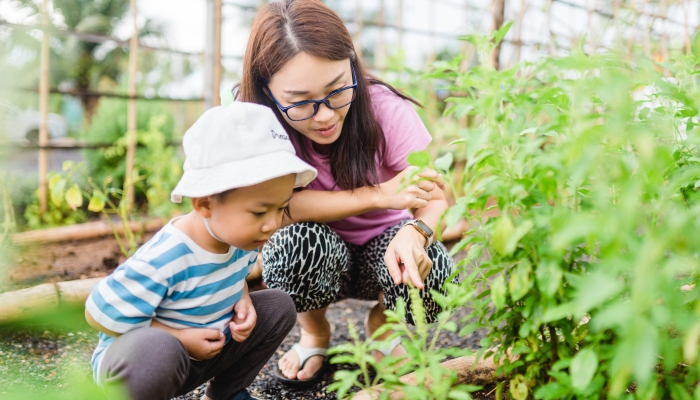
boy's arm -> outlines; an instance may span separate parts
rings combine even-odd
[[[106,328],[96,321],[92,316],[86,308],[85,313],[85,318],[88,324],[95,329],[108,335],[115,338],[121,335],[121,333],[118,333],[110,330]]]

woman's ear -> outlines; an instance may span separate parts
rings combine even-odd
[[[204,218],[210,218],[211,216],[212,199],[210,195],[206,197],[198,198],[192,198],[192,207],[194,211]]]

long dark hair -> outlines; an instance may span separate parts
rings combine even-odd
[[[281,69],[286,62],[301,51],[316,57],[335,61],[349,59],[355,69],[357,81],[356,97],[349,110],[343,125],[343,132],[335,142],[330,145],[329,160],[331,172],[335,182],[341,189],[354,189],[378,183],[377,162],[383,159],[386,144],[384,134],[373,112],[369,89],[371,84],[382,84],[398,96],[418,104],[386,83],[369,75],[356,55],[352,39],[341,19],[327,6],[318,0],[284,0],[270,3],[261,8],[253,23],[244,58],[242,80],[237,86],[237,98],[243,101],[261,104],[270,107],[289,134],[301,158],[310,161],[309,150],[302,135],[290,126],[274,103],[264,91],[272,76]]]

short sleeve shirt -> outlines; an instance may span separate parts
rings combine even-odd
[[[397,173],[408,167],[407,157],[410,153],[425,150],[432,139],[425,126],[410,102],[398,96],[386,87],[382,85],[372,85],[369,90],[375,116],[384,133],[386,144],[386,150],[383,160],[377,164],[379,183],[383,183],[395,177]],[[327,224],[344,240],[355,245],[363,245],[389,228],[406,219],[411,218],[411,214],[406,210],[377,210]],[[315,152],[313,148],[309,148],[310,161],[318,170],[318,177],[306,187],[311,190],[330,191],[341,190],[336,184],[332,176],[328,160]]]

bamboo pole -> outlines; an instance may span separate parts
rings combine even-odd
[[[515,62],[516,64],[521,61],[522,41],[522,34],[524,17],[527,9],[527,5],[526,0],[521,0],[517,23],[516,40],[516,49]]]
[[[374,65],[375,69],[379,70],[383,70],[386,66],[386,51],[384,39],[385,32],[384,28],[385,24],[385,0],[379,0],[379,8],[376,17],[376,22],[378,27],[377,34],[376,44],[374,54]]]
[[[492,4],[493,10],[493,32],[497,31],[503,25],[505,12],[505,0],[493,0]],[[502,42],[493,49],[491,64],[494,69],[499,70],[500,68],[500,57]]]
[[[661,21],[660,49],[661,57],[663,61],[668,61],[669,56],[668,51],[667,23],[665,19],[667,11],[667,0],[660,0],[660,9],[659,11],[663,19]]]
[[[221,104],[220,95],[220,90],[222,78],[221,49],[222,10],[222,0],[214,0],[214,21],[213,31],[213,58],[212,85],[213,85],[211,94],[212,98],[212,105],[216,106]]]
[[[689,34],[689,17],[688,0],[681,0],[681,4],[683,8],[684,20],[684,46],[686,54],[690,54],[692,50],[691,49],[691,42]]]
[[[42,33],[40,68],[39,108],[40,116],[39,134],[38,141],[40,147],[38,158],[38,178],[40,210],[41,217],[48,211],[48,183],[47,179],[48,169],[48,150],[44,147],[49,144],[48,118],[49,78],[49,35],[48,0],[43,0],[41,5],[42,23],[44,29]]]
[[[354,45],[356,53],[356,57],[358,60],[361,59],[362,52],[361,39],[363,25],[362,0],[356,0],[356,6],[355,10],[354,23],[356,27],[353,37]]]
[[[549,52],[550,56],[556,56],[556,44],[555,37],[552,28],[551,8],[553,4],[553,0],[548,0],[546,8],[547,19],[547,23],[549,34]]]
[[[133,29],[133,33],[130,41],[129,62],[129,67],[128,90],[130,98],[128,101],[127,116],[127,138],[126,165],[125,186],[124,191],[125,195],[122,201],[126,200],[127,204],[127,210],[130,214],[133,210],[135,196],[134,191],[134,178],[133,180],[137,135],[137,125],[136,102],[135,98],[136,94],[136,84],[139,30],[137,24],[137,0],[131,0],[131,6]]]
[[[397,51],[403,49],[403,36],[404,32],[403,23],[403,0],[397,0],[394,25],[397,27]]]

